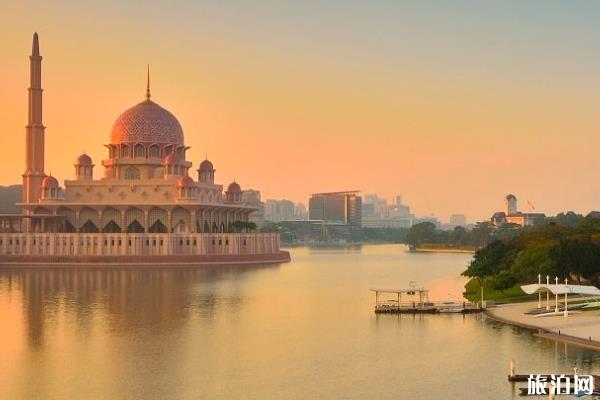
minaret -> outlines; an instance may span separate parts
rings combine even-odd
[[[26,127],[26,169],[23,175],[23,203],[36,203],[40,197],[40,188],[42,180],[46,176],[44,172],[44,156],[45,128],[42,121],[42,97],[41,76],[41,65],[42,57],[40,56],[39,47],[38,34],[34,32],[33,39],[32,53],[30,57],[30,83],[28,101],[28,124]]]

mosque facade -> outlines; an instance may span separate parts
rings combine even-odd
[[[29,111],[26,132],[26,167],[23,177],[22,215],[0,215],[0,261],[45,262],[170,262],[195,263],[288,261],[289,253],[280,250],[278,233],[257,233],[249,215],[259,210],[255,205],[245,203],[242,188],[235,180],[225,188],[215,181],[216,169],[208,158],[200,162],[197,169],[187,158],[189,147],[185,144],[182,126],[174,115],[151,99],[149,70],[145,100],[122,112],[113,125],[109,143],[105,145],[108,156],[97,166],[88,154],[82,154],[74,161],[74,176],[61,184],[58,179],[45,172],[44,159],[45,128],[42,119],[41,57],[37,32],[34,36],[30,66]]]

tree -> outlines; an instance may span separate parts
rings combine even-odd
[[[554,254],[555,247],[557,246],[557,242],[552,240],[541,242],[520,251],[517,255],[511,268],[512,273],[518,281],[523,282],[537,281],[537,275],[540,274],[545,277],[547,275],[554,276],[559,274],[558,262]]]
[[[429,222],[424,222],[413,225],[409,230],[407,234],[406,240],[408,245],[411,250],[417,249],[420,245],[427,243],[435,243],[436,237],[436,228],[434,224]]]
[[[480,279],[497,274],[502,270],[507,270],[509,269],[514,257],[514,249],[511,249],[509,245],[501,241],[495,241],[476,252],[469,266],[463,275]]]
[[[472,244],[478,247],[482,247],[488,245],[492,239],[493,229],[490,222],[478,222],[471,232],[472,240]]]

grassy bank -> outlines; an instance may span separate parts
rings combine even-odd
[[[504,290],[500,290],[484,287],[484,300],[495,300],[518,301],[528,300],[532,297],[527,295],[520,289],[520,284],[516,284],[512,287]],[[481,300],[481,292],[479,282],[475,279],[470,279],[465,286],[464,297],[470,301],[476,302]]]

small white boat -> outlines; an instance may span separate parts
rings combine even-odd
[[[533,316],[534,318],[547,317],[556,316],[560,316],[564,315],[564,311],[560,311],[556,312],[557,311],[553,311],[551,312],[539,314]],[[575,314],[580,312],[578,311],[574,311],[568,310],[568,314]]]
[[[586,303],[580,308],[584,309],[595,308],[600,307],[600,302],[589,302],[591,303]]]
[[[465,310],[462,303],[449,302],[445,302],[441,304],[443,305],[438,306],[438,312],[441,313],[461,313]]]

